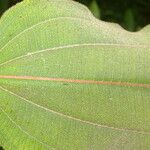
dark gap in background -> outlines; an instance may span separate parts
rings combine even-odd
[[[124,28],[130,31],[135,31],[139,30],[150,23],[150,0],[79,0],[80,2],[89,6],[91,2],[92,1],[96,1],[97,4],[100,10],[101,15],[100,19],[104,21],[106,21],[118,23]]]
[[[1,146],[0,145],[0,150],[4,150],[5,149]]]
[[[21,0],[0,0],[0,15],[1,15],[9,8],[17,3],[23,1]]]

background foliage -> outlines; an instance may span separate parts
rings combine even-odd
[[[119,23],[121,26],[130,31],[134,31],[139,30],[144,26],[150,23],[150,0],[76,0],[78,1],[82,3],[83,3],[89,7],[96,17],[102,20],[106,21]],[[0,14],[1,14],[7,9],[13,5],[22,0],[0,0]]]

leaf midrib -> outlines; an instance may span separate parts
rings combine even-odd
[[[26,80],[41,81],[46,81],[61,82],[70,83],[85,84],[90,84],[105,85],[119,86],[134,87],[149,88],[150,88],[150,84],[134,83],[127,82],[113,81],[102,81],[90,80],[78,79],[74,79],[58,78],[43,77],[31,76],[18,76],[0,75],[0,79],[7,79],[22,80]]]

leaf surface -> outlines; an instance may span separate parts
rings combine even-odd
[[[125,31],[119,26],[115,24],[102,22],[93,17],[87,8],[75,2],[68,0],[26,0],[12,8],[4,14],[0,21],[0,144],[7,150],[70,150],[137,150],[149,150],[150,140],[150,43],[150,27],[148,26],[139,32],[133,33]]]

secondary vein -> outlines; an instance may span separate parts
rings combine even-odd
[[[51,18],[37,23],[31,26],[19,33],[6,43],[0,50],[0,53],[8,44],[9,46],[9,42],[10,43],[14,40],[16,39],[21,35],[27,32],[28,31],[33,29],[38,26],[54,20],[66,19],[75,20],[85,20],[91,22],[92,20],[88,18],[87,19],[85,18],[81,18],[77,17],[79,18],[75,17],[54,17],[56,18]],[[134,46],[139,47],[139,46],[142,47],[150,47],[150,45],[146,45],[138,44],[140,45],[136,44],[138,45],[135,44]],[[133,45],[131,44],[127,45],[132,47]],[[107,42],[106,44],[108,44]]]
[[[5,61],[7,62],[2,62],[0,65],[0,67],[11,62],[27,57],[37,54],[43,53],[48,51],[61,50],[71,48],[79,47],[92,46],[110,46],[125,47],[129,47],[127,46],[131,47],[131,45],[115,44],[111,43],[105,44],[107,43],[84,43],[82,44],[77,44],[67,45],[55,47],[45,49],[36,51],[34,52],[30,52],[24,55],[19,56],[12,59]],[[137,45],[132,45],[132,47],[137,47]]]
[[[9,90],[4,88],[5,87],[0,86],[0,89],[16,97],[17,97],[22,100],[38,108],[42,109],[46,111],[57,115],[64,118],[74,120],[72,121],[76,121],[87,125],[97,126],[95,127],[105,128],[113,130],[121,131],[126,132],[131,132],[139,134],[150,135],[150,132],[142,131],[142,130],[140,131],[131,129],[119,128],[111,126],[100,124],[93,122],[85,120],[82,120],[82,119],[67,115],[60,112],[58,112],[54,110],[50,109],[35,103],[15,93]]]
[[[20,130],[32,139],[33,139],[43,145],[47,147],[51,148],[50,145],[48,145],[42,142],[35,137],[31,135],[26,131],[12,119],[0,106],[0,110],[4,113],[2,114],[6,114],[4,115],[7,116],[8,119]],[[1,88],[1,87],[0,86],[0,88]],[[54,150],[54,149],[53,148],[53,150]]]

